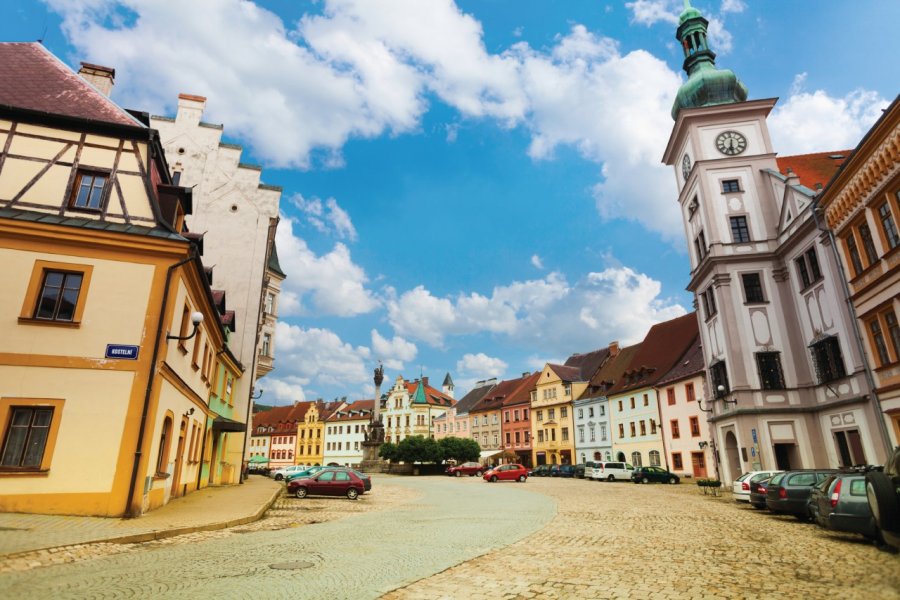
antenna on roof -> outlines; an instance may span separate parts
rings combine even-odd
[[[45,14],[43,31],[41,35],[36,41],[42,45],[46,36],[48,27],[47,26],[47,18]]]

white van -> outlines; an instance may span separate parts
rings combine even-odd
[[[608,481],[623,480],[630,481],[634,467],[628,463],[620,462],[597,462],[591,472],[591,479]]]

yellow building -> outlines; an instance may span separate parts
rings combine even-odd
[[[346,406],[346,402],[337,401],[327,403],[319,400],[308,402],[301,402],[294,405],[300,407],[306,405],[305,411],[297,422],[297,449],[295,453],[296,460],[295,464],[322,465],[325,451],[325,437],[324,433],[325,421],[332,413]]]
[[[572,464],[575,448],[572,409],[573,399],[579,397],[587,385],[589,380],[582,380],[580,368],[547,363],[544,367],[532,393],[531,408],[532,415],[531,432],[533,464]]]
[[[194,243],[184,237],[183,216],[191,210],[191,190],[173,186],[156,133],[97,90],[111,88],[113,70],[86,64],[81,71],[96,84],[92,87],[39,44],[0,44],[0,63],[5,66],[0,85],[0,259],[4,272],[0,308],[6,316],[0,328],[0,511],[116,516],[141,513],[207,484],[235,482],[241,461],[225,450],[229,436],[242,436],[244,425],[231,411],[234,385],[243,370],[226,346],[227,334]]]

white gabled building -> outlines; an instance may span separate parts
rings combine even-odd
[[[346,407],[335,412],[325,420],[325,430],[324,439],[325,447],[323,464],[328,465],[334,463],[343,466],[351,466],[358,465],[363,459],[362,443],[365,439],[365,431],[371,419],[374,408],[374,400],[359,400]]]

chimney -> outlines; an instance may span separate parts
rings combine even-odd
[[[522,374],[522,378],[526,378],[530,376],[532,374],[529,372],[523,372]]]
[[[423,384],[427,387],[429,384],[429,379],[427,376],[423,376],[425,377],[422,377]]]
[[[115,73],[115,69],[85,62],[81,62],[81,67],[78,73],[83,79],[89,83],[106,96],[109,97],[114,84]]]
[[[619,352],[620,348],[619,347],[619,343],[618,341],[614,341],[609,344],[609,353],[611,357],[616,357]]]

